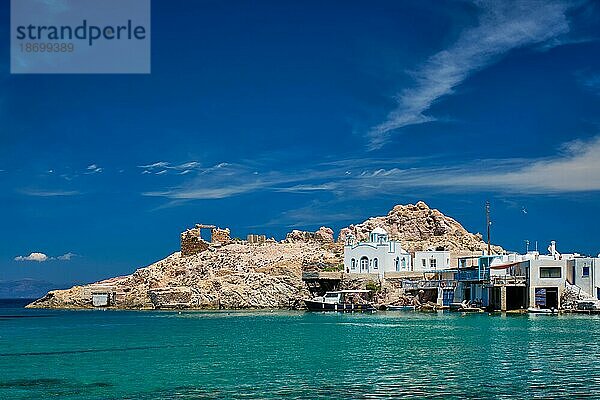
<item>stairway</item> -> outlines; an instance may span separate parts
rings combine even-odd
[[[565,290],[569,291],[572,293],[576,296],[575,300],[596,300],[596,298],[585,291],[580,287],[579,286],[574,284],[570,284],[569,282],[565,282]]]

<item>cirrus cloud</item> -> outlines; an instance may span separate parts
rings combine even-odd
[[[442,97],[453,94],[456,87],[463,83],[469,76],[497,62],[510,51],[514,49],[545,43],[557,45],[562,42],[553,40],[568,33],[570,29],[567,13],[574,3],[558,1],[519,1],[513,2],[491,1],[477,1],[480,11],[479,24],[463,31],[455,43],[430,57],[416,72],[410,73],[415,81],[414,86],[407,88],[397,95],[397,108],[389,113],[385,121],[371,128],[367,134],[369,150],[379,149],[388,142],[393,131],[407,126],[420,124],[437,120],[433,116],[426,114],[432,105]]]

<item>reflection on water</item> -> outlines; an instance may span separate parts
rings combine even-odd
[[[406,397],[411,398],[551,397],[590,396],[600,382],[600,375],[594,372],[600,360],[600,318],[592,316],[522,316],[405,313],[341,314],[260,311],[180,312],[62,311],[3,309],[2,314],[32,316],[49,315],[53,318],[8,318],[0,323],[0,399],[38,398],[95,399],[125,398],[158,399],[168,398],[189,399],[339,398],[358,399]]]

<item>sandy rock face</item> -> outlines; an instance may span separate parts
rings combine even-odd
[[[52,308],[90,308],[93,293],[114,293],[114,306],[118,308],[271,308],[288,307],[296,304],[309,295],[301,277],[303,270],[317,269],[341,263],[340,253],[332,251],[315,240],[306,242],[284,243],[269,243],[254,245],[233,243],[217,248],[212,248],[199,254],[183,257],[177,252],[151,265],[137,270],[131,275],[107,280],[84,286],[77,286],[67,290],[58,290],[50,292],[44,297],[32,303],[29,307]]]
[[[318,231],[315,232],[315,239],[323,243],[333,243],[334,241],[334,230],[328,227],[320,227]]]
[[[308,242],[315,241],[321,243],[334,243],[334,232],[331,228],[322,226],[315,232],[311,232],[298,230],[294,230],[286,235],[285,242],[289,243],[304,242]]]
[[[419,251],[439,247],[443,247],[448,250],[455,251],[480,251],[487,248],[480,235],[470,233],[459,223],[455,220],[446,216],[436,209],[431,209],[423,200],[415,204],[397,205],[384,217],[372,217],[360,224],[354,225],[341,229],[337,242],[344,242],[347,236],[352,233],[359,242],[367,239],[370,232],[377,227],[381,227],[387,231],[391,239],[399,240],[407,251]],[[498,252],[503,251],[499,246],[493,246],[493,251]]]

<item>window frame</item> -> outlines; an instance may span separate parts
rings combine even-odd
[[[429,265],[430,269],[434,269],[434,271],[437,267],[437,259],[435,258],[430,258],[430,262]]]
[[[562,269],[561,267],[553,266],[540,266],[539,269],[539,278],[542,279],[561,279],[562,277]],[[558,275],[553,274],[553,272],[555,272],[558,271]]]

